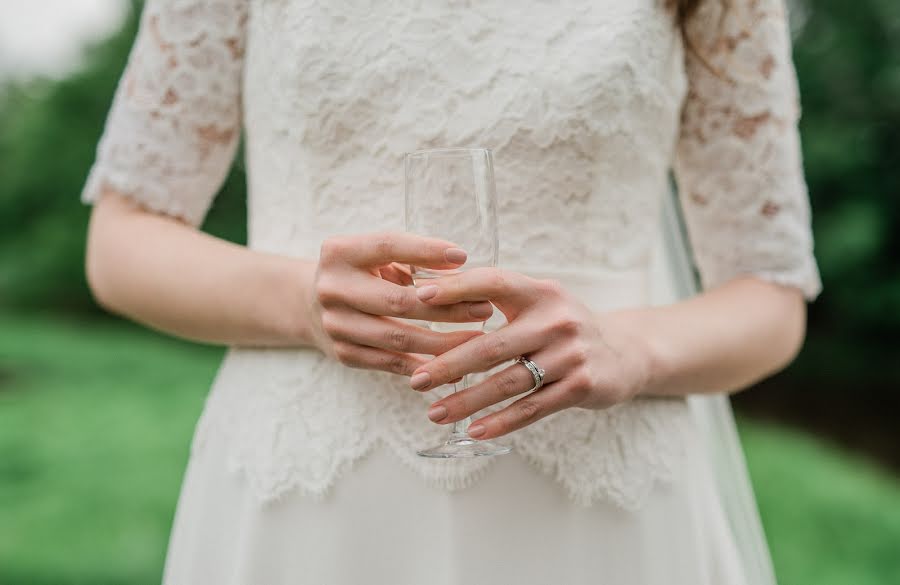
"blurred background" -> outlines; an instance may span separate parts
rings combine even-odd
[[[150,584],[159,583],[167,538],[194,424],[223,350],[175,341],[103,314],[92,302],[83,277],[84,240],[89,210],[78,201],[113,92],[134,35],[141,2],[122,0],[0,0],[0,585]],[[900,583],[900,440],[897,422],[900,403],[900,2],[893,0],[791,2],[794,53],[802,90],[804,159],[812,199],[816,248],[826,292],[810,307],[809,335],[804,351],[788,370],[734,398],[740,430],[781,585]],[[242,243],[245,236],[244,179],[240,156],[205,225],[207,231]]]

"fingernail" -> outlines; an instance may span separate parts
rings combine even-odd
[[[428,415],[429,419],[435,422],[439,421],[443,419],[447,416],[447,408],[442,405],[437,405],[431,407],[428,411]]]
[[[493,307],[491,303],[487,302],[478,303],[470,305],[469,312],[472,317],[480,318],[487,317],[491,316],[493,312]]]
[[[423,389],[429,385],[431,381],[430,376],[428,372],[421,372],[411,377],[410,384],[413,389],[419,390]]]
[[[417,290],[417,295],[420,300],[427,300],[435,296],[439,288],[435,285],[427,285]]]
[[[468,433],[470,437],[477,438],[485,433],[485,428],[481,424],[476,424],[468,427]]]
[[[467,258],[467,253],[463,250],[459,248],[450,248],[445,251],[445,257],[448,262],[461,264],[465,262]]]

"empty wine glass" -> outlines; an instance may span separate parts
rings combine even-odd
[[[416,151],[405,156],[405,231],[451,241],[467,251],[467,262],[459,268],[444,270],[410,266],[414,286],[419,287],[425,281],[472,268],[496,266],[498,255],[498,236],[496,210],[496,198],[491,151],[483,148],[445,148]],[[419,456],[439,458],[471,457],[503,454],[511,452],[511,447],[489,440],[479,441],[468,436],[467,430],[472,417],[453,423],[450,435],[444,443],[416,451]],[[430,322],[429,327],[435,331],[483,330],[484,321],[464,323]],[[462,389],[467,388],[467,375],[461,381]],[[453,392],[457,392],[457,385],[453,383]]]

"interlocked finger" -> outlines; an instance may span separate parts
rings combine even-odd
[[[434,355],[438,355],[472,338],[484,334],[479,331],[438,332],[411,324],[400,319],[349,312],[336,311],[330,314],[324,325],[326,331],[332,339],[350,342],[371,347],[400,352]]]
[[[453,379],[469,373],[486,371],[505,361],[536,350],[542,342],[537,334],[526,325],[516,322],[505,326],[452,349],[428,362],[417,374],[427,374],[428,385],[413,385],[414,389],[425,390],[444,384]],[[524,366],[517,365],[517,367],[527,370]]]
[[[558,411],[578,405],[581,398],[580,394],[573,390],[573,383],[564,378],[518,399],[502,409],[474,421],[469,428],[469,435],[480,440],[494,438],[522,428]]]
[[[464,301],[492,300],[512,302],[521,308],[531,304],[539,298],[539,290],[535,285],[535,280],[518,272],[492,267],[479,267],[468,270],[443,276],[427,284],[419,294],[431,304],[449,304]]]
[[[438,306],[428,305],[417,298],[415,289],[408,286],[401,286],[383,279],[375,278],[365,284],[365,294],[358,293],[353,281],[321,284],[318,292],[319,300],[323,307],[349,306],[360,311],[374,315],[394,316],[429,321],[452,322],[466,322],[483,321],[493,313],[493,306],[488,301],[458,303],[454,305]]]
[[[403,375],[409,375],[428,358],[417,355],[397,352],[365,346],[343,341],[334,342],[333,349],[335,355],[340,362],[349,367],[356,368],[373,369]]]
[[[495,373],[472,387],[452,394],[434,403],[427,413],[433,422],[451,423],[472,415],[489,406],[528,392],[536,383],[530,370],[522,364],[514,363]],[[544,384],[548,385],[559,378],[560,367],[552,356],[540,352],[530,356],[536,364],[545,369]],[[543,391],[543,387],[538,391]]]
[[[461,257],[447,256],[447,249],[457,249],[453,243],[445,240],[403,232],[384,231],[375,233],[367,233],[348,236],[334,242],[332,252],[338,254],[348,263],[359,267],[378,266],[393,262],[399,262],[440,269],[445,269],[457,266],[465,260],[465,253]]]

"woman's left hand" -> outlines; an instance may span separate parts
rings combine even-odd
[[[416,291],[421,301],[436,305],[488,300],[504,313],[508,322],[505,326],[465,342],[435,357],[415,370],[409,383],[415,390],[426,391],[459,378],[467,373],[484,371],[522,354],[545,370],[543,386],[511,403],[503,409],[474,421],[468,431],[472,437],[482,439],[497,437],[521,428],[557,411],[572,407],[601,409],[632,398],[648,385],[653,375],[653,359],[649,341],[636,331],[636,323],[627,312],[595,313],[563,288],[557,280],[536,279],[518,272],[495,268],[476,268],[453,275],[440,277]],[[521,364],[514,363],[470,388],[454,393],[434,403],[427,414],[432,421],[445,424],[461,420],[488,406],[528,392],[535,382],[530,370]]]

